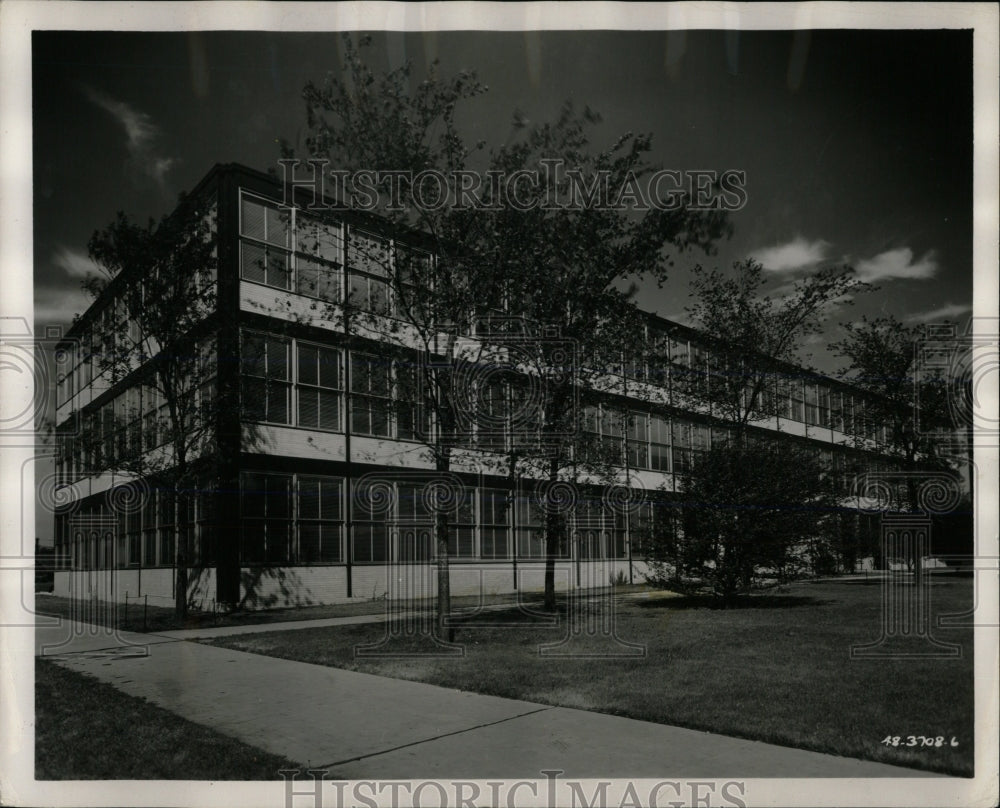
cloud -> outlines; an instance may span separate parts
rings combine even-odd
[[[92,297],[81,288],[68,287],[65,284],[53,287],[36,285],[34,289],[34,318],[36,326],[36,333],[41,333],[40,328],[44,325],[58,325],[67,326],[73,321],[73,315],[85,311],[92,301]]]
[[[53,254],[51,260],[52,264],[64,270],[69,277],[82,279],[89,276],[102,274],[101,268],[86,253],[63,246],[59,246]]]
[[[176,158],[158,154],[156,147],[161,135],[161,131],[149,114],[135,109],[125,102],[117,100],[89,86],[84,86],[84,91],[91,102],[111,115],[123,127],[126,137],[126,145],[129,155],[129,164],[132,170],[151,178],[162,187],[167,173],[177,162]]]
[[[881,253],[873,258],[861,260],[856,266],[858,279],[868,282],[884,281],[898,279],[923,280],[930,279],[936,274],[938,267],[935,251],[929,251],[915,264],[913,251],[908,247],[902,247]]]
[[[913,315],[911,319],[915,321],[924,323],[949,319],[956,318],[972,310],[972,304],[960,304],[948,303],[933,310]]]
[[[811,242],[798,235],[794,240],[788,243],[758,250],[754,256],[766,270],[777,272],[792,271],[812,266],[826,259],[829,254],[830,244],[821,238]]]

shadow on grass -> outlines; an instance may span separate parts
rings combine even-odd
[[[728,609],[746,610],[751,609],[783,609],[812,606],[822,606],[833,601],[808,596],[794,595],[755,595],[740,595],[728,604],[721,599],[710,595],[686,595],[670,598],[661,598],[635,601],[634,605],[642,609],[668,609],[672,610],[705,609],[721,610]]]

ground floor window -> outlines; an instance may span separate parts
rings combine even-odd
[[[244,472],[241,478],[241,529],[242,537],[241,562],[249,564],[294,564],[335,563],[343,560],[343,479],[338,477],[260,472]]]

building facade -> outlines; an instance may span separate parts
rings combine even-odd
[[[169,403],[148,381],[148,362],[137,359],[132,373],[109,374],[103,361],[117,329],[132,330],[123,296],[143,279],[124,275],[115,279],[73,327],[61,348],[68,361],[57,388],[58,476],[65,504],[57,510],[55,593],[117,599],[147,596],[151,602],[173,602],[179,541],[188,548],[189,602],[205,609],[216,603],[256,608],[327,603],[347,598],[428,597],[435,592],[433,517],[428,491],[439,479],[424,438],[434,427],[407,391],[412,368],[386,349],[387,335],[399,330],[395,297],[384,268],[402,254],[433,261],[417,234],[401,240],[355,212],[316,215],[304,199],[285,206],[285,189],[270,176],[236,165],[218,165],[191,194],[204,202],[216,235],[216,266],[208,281],[213,290],[191,353],[199,355],[196,396],[213,428],[179,494],[157,471],[170,468]],[[615,484],[647,493],[623,506],[606,479],[580,486],[557,565],[557,588],[601,586],[612,580],[641,581],[645,570],[639,539],[655,518],[655,501],[669,502],[684,471],[726,431],[672,388],[670,371],[644,360],[622,363],[620,383],[582,401],[585,428],[616,457]],[[541,590],[545,563],[545,518],[537,504],[537,481],[512,474],[497,458],[510,448],[510,424],[483,428],[480,420],[457,446],[448,478],[453,500],[448,506],[451,590],[455,595]],[[893,461],[878,450],[884,428],[865,415],[866,398],[842,383],[788,366],[775,379],[776,414],[755,427],[812,448],[849,495],[850,481],[859,470],[886,467]],[[692,330],[650,315],[646,335],[669,351],[671,367],[700,368],[712,362],[709,341]],[[352,308],[367,313],[363,322],[343,315]],[[490,402],[486,391],[477,394],[481,406]]]

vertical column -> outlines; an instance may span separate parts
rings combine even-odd
[[[903,571],[897,572],[889,568],[882,585],[880,637],[875,642],[851,646],[851,658],[879,657],[883,658],[936,657],[957,657],[961,655],[961,647],[955,644],[942,642],[931,636],[930,621],[931,575],[912,576]],[[930,548],[931,516],[924,514],[886,513],[881,518],[881,548],[888,567],[891,559],[898,558],[918,560],[926,556]]]

